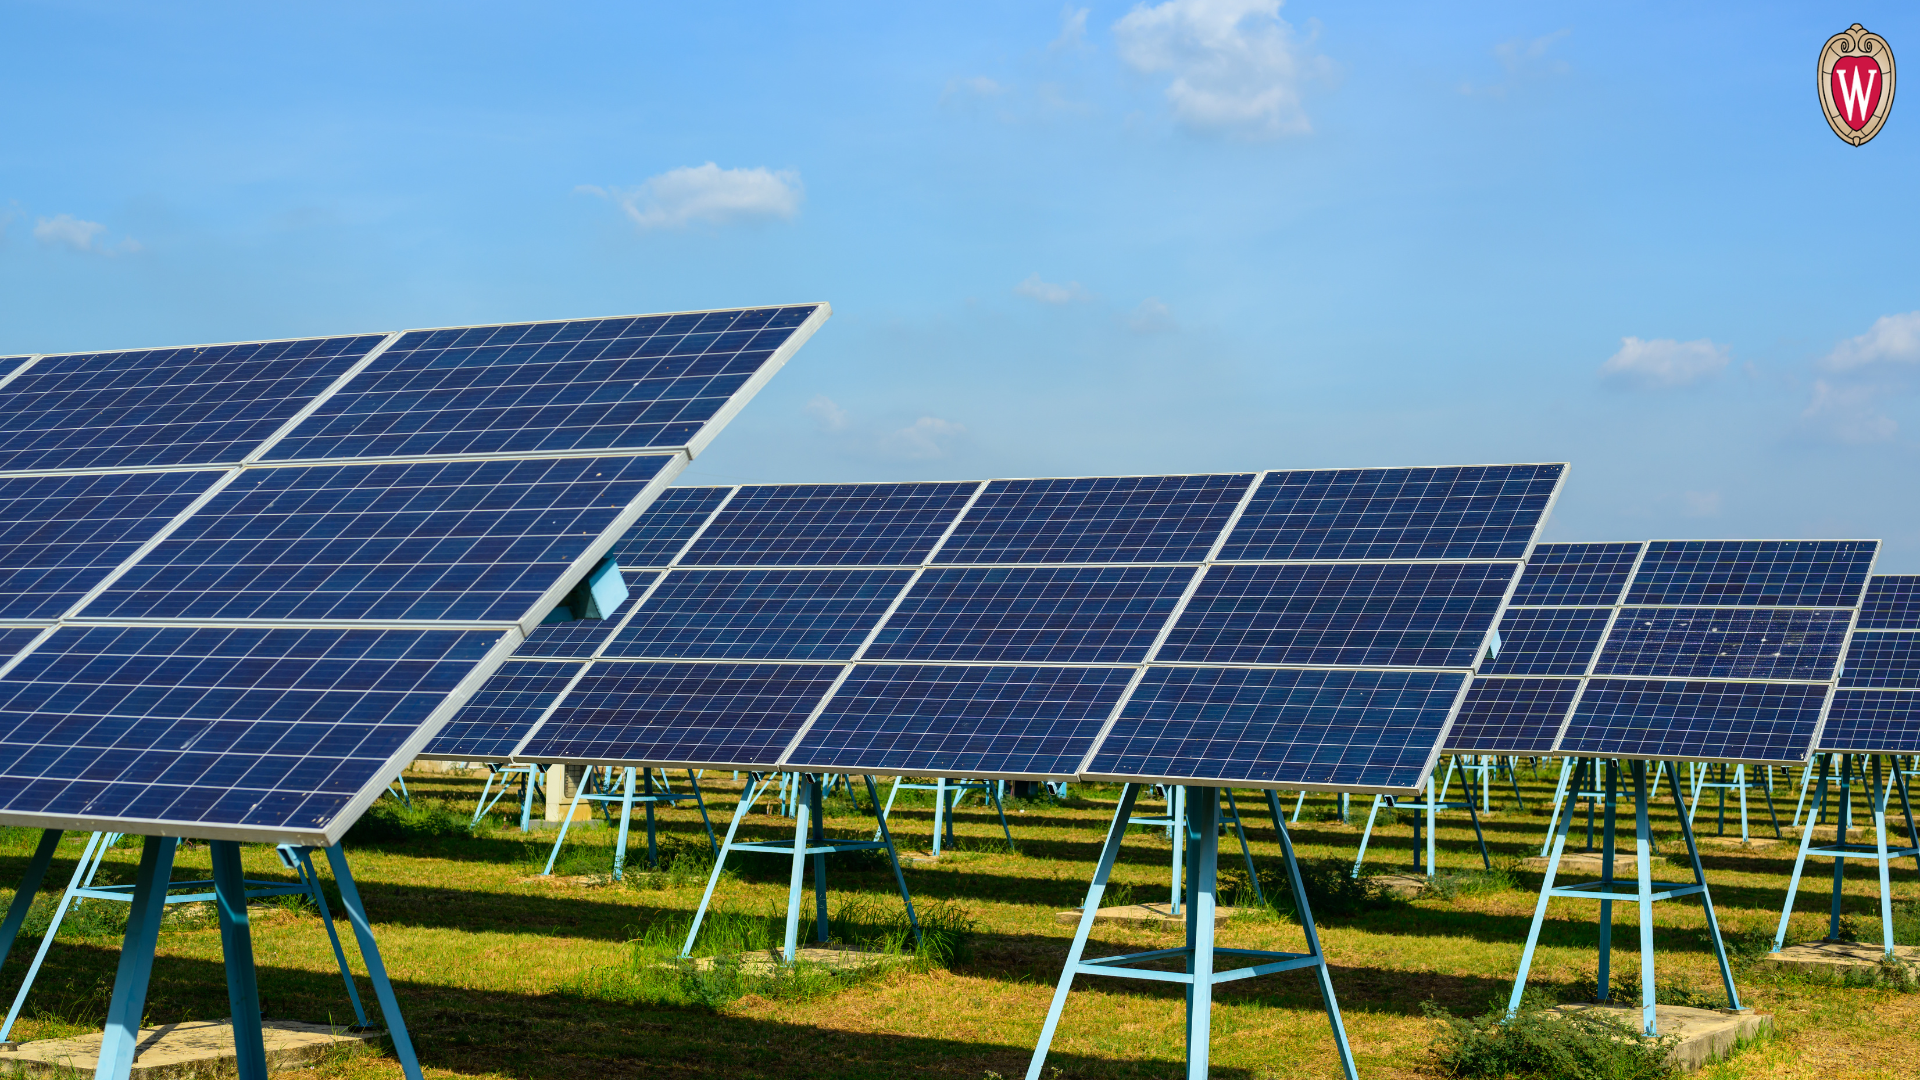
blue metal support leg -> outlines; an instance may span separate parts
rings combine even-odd
[[[1046,1055],[1056,1031],[1075,975],[1079,969],[1084,951],[1141,785],[1127,782],[1123,787],[1119,803],[1084,902],[1081,917],[1025,1079],[1041,1080]]]
[[[774,783],[774,779],[749,772],[748,783],[737,805],[717,854],[704,892],[690,926],[689,933],[680,954],[682,958],[690,956],[703,920],[724,867],[726,857],[732,850],[738,829],[742,821],[763,792]]]
[[[129,1080],[146,1000],[177,840],[171,837],[145,837],[115,981],[106,1016],[95,1080]]]
[[[322,919],[338,964],[356,1019],[356,1027],[366,1029],[369,1023],[350,968],[317,872],[311,860],[311,849],[302,847],[293,850],[303,871],[302,875]]]
[[[247,906],[248,899],[238,841],[216,840],[209,844],[231,1011],[231,1022],[239,1080],[269,1080]]]
[[[5,961],[40,887],[62,834],[62,830],[48,829],[44,831],[8,910],[4,923],[0,923],[0,967],[4,967]]]
[[[1309,954],[1317,959],[1314,969],[1318,985],[1328,1016],[1346,1080],[1357,1080],[1356,1067],[1335,994],[1328,965],[1320,942],[1294,849],[1287,830],[1276,821],[1296,910],[1306,939]]]
[[[1704,874],[1704,870],[1690,824],[1681,816],[1681,832],[1686,845],[1696,888],[1701,899],[1711,940],[1728,997],[1728,1008],[1737,1011],[1743,1010],[1735,985],[1730,963]],[[1683,808],[1677,779],[1678,761],[1667,772],[1676,813]],[[1651,931],[1643,930],[1650,953]],[[1641,871],[1644,880],[1648,871]]]
[[[345,909],[353,929],[391,1040],[407,1080],[423,1080],[421,1069],[403,1020],[397,1000],[378,950],[365,907],[340,846],[336,844],[324,849]]]

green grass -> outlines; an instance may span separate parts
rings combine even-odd
[[[1081,903],[1119,791],[1079,785],[1070,799],[1007,803],[1015,844],[1008,851],[994,811],[973,795],[957,814],[957,856],[905,870],[931,945],[915,948],[885,859],[841,856],[828,860],[829,937],[905,958],[844,972],[805,967],[772,979],[750,973],[744,959],[778,945],[791,861],[772,855],[730,861],[696,954],[719,958],[707,968],[674,963],[707,877],[706,834],[690,805],[657,813],[661,867],[646,866],[644,829],[635,822],[624,882],[611,882],[613,829],[575,825],[553,878],[539,877],[554,835],[508,829],[504,812],[467,828],[482,777],[409,773],[415,811],[383,798],[348,850],[427,1073],[436,1076],[601,1080],[606,1077],[959,1077],[1022,1076],[1074,928],[1054,918]],[[1522,776],[1530,810],[1482,816],[1497,870],[1484,872],[1465,815],[1441,816],[1436,886],[1406,901],[1347,876],[1359,829],[1331,821],[1332,798],[1312,797],[1293,832],[1363,1077],[1435,1077],[1438,1028],[1423,1002],[1469,1018],[1509,989],[1540,879],[1519,861],[1539,851],[1553,776]],[[1920,998],[1890,980],[1858,985],[1769,972],[1752,962],[1770,945],[1794,851],[1786,842],[1762,849],[1703,848],[1717,908],[1739,964],[1742,1002],[1775,1014],[1777,1033],[1714,1072],[1717,1078],[1904,1074]],[[1083,978],[1068,1003],[1049,1063],[1065,1078],[1149,1078],[1179,1074],[1184,1010],[1177,986]],[[1215,1077],[1336,1077],[1338,1068],[1311,976],[1298,972],[1222,985],[1213,1013]],[[310,904],[259,904],[253,914],[263,1007],[268,1016],[345,1024],[351,1017],[324,932]],[[119,928],[105,906],[63,929],[18,1030],[24,1039],[96,1030],[111,985]],[[217,927],[207,912],[168,915],[149,994],[148,1022],[217,1019],[228,1014]],[[1559,898],[1550,903],[1531,983],[1546,1002],[1592,996],[1596,904]],[[1655,905],[1661,995],[1723,996],[1697,903]],[[1167,900],[1170,847],[1163,831],[1130,831],[1104,903]],[[1305,946],[1299,921],[1282,913],[1221,923],[1220,945],[1295,951]],[[1240,799],[1266,896],[1283,910],[1289,897],[1264,799]],[[1177,944],[1175,929],[1099,924],[1091,956]],[[930,846],[931,795],[902,792],[891,821],[903,851]],[[1811,862],[1790,939],[1824,934],[1827,863]],[[1413,868],[1410,824],[1376,829],[1368,868],[1402,873]],[[1856,869],[1847,880],[1846,915],[1864,940],[1880,933],[1872,875]],[[399,1078],[390,1051],[320,1064],[316,1077]],[[826,801],[826,827],[836,837],[870,837],[872,816],[838,795]],[[1616,904],[1614,972],[1637,976],[1637,912]],[[26,830],[0,830],[0,883],[19,879],[36,838]],[[1920,931],[1920,901],[1909,864],[1896,870],[1896,933]],[[743,821],[742,837],[791,841],[792,821],[757,810]],[[289,880],[271,848],[245,848],[249,878]],[[709,809],[722,829],[739,786],[708,774]],[[0,972],[0,994],[9,995],[38,939],[31,930]],[[1223,886],[1249,892],[1236,840],[1222,845]],[[139,850],[131,844],[109,854],[103,880],[130,881]],[[175,877],[209,877],[206,848],[183,847]],[[65,881],[85,839],[68,837],[47,880]],[[1671,807],[1655,811],[1656,830],[1678,837]],[[1837,1039],[1851,1055],[1846,1066],[1822,1065]]]

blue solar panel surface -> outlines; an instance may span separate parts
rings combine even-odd
[[[1652,541],[1626,600],[1631,605],[1855,607],[1860,601],[1879,542],[1875,541]]]
[[[862,485],[799,485],[745,488],[735,496],[682,559],[683,565],[913,565],[922,563],[979,485],[971,483],[907,483]]]
[[[1912,691],[1846,689],[1837,691],[1819,740],[1819,749],[1824,752],[1909,754],[1920,752],[1920,695]]]
[[[1524,559],[1566,466],[1562,464],[1356,470],[1306,470],[1268,474],[1219,556],[1226,560],[1259,561],[1338,559]]]
[[[1215,566],[1210,568],[1156,659],[1178,663],[1237,663],[1360,666],[1471,667],[1518,569],[1513,563],[1417,564]]]
[[[657,659],[850,660],[912,575],[905,569],[783,569],[672,571],[606,647],[607,656]]]
[[[1819,683],[1753,683],[1665,680],[1608,679],[1592,682],[1582,695],[1559,748],[1562,753],[1655,758],[1799,761],[1807,757],[1829,689]]]
[[[1313,784],[1334,786],[1411,788],[1418,785],[1467,676],[1457,672],[1151,667],[1085,771],[1094,776],[1135,776],[1258,784]]]
[[[974,484],[766,485],[688,495],[671,540],[686,547],[657,589],[637,606],[585,680],[526,741],[515,759],[970,775],[1118,775],[1290,785],[1412,787],[1427,765],[1550,499],[1562,466],[996,481]],[[1206,565],[1242,507],[1260,508],[1269,484],[1317,492],[1298,524],[1270,497],[1257,536],[1288,565]],[[743,721],[713,700],[751,697],[755,679],[785,686]],[[676,699],[660,689],[724,667],[740,679]],[[1117,742],[1094,753],[1099,731],[1111,722]],[[588,707],[589,687],[617,679]],[[657,544],[659,566],[681,548]],[[1142,687],[1123,710],[1121,698],[1137,679]],[[818,690],[811,701],[791,697],[794,687]]]
[[[1714,608],[1628,608],[1622,611],[1596,665],[1595,674],[1688,678],[1828,680],[1834,675],[1852,617],[1851,610],[1738,609]]]
[[[478,761],[502,761],[508,758],[527,730],[526,715],[538,716],[554,703],[572,680],[587,666],[583,663],[546,662],[513,660],[503,664],[440,730],[422,753],[433,755],[444,753],[465,754]]]
[[[790,307],[39,358],[0,384],[0,474],[0,547],[0,619],[59,623],[0,627],[0,647],[13,665],[0,681],[0,822],[93,827],[305,843],[333,841],[461,703],[455,737],[519,741],[522,711],[560,689],[549,677],[582,664],[511,668],[497,687],[481,689],[516,632],[601,560],[616,522],[629,521],[827,313],[822,304]],[[641,562],[669,559],[718,501],[693,492],[673,500],[628,547]],[[544,635],[536,647],[605,638],[618,621]],[[657,575],[636,567],[623,575],[635,590]],[[395,455],[444,459],[379,463],[351,459]]]
[[[939,562],[965,564],[1124,562],[1194,562],[1206,557],[1254,476],[1216,475],[1007,480],[990,481],[974,512],[969,513],[941,551]]]
[[[1501,647],[1497,657],[1484,660],[1478,669],[1481,676],[1578,676],[1586,673],[1611,617],[1611,608],[1508,608],[1500,627]]]
[[[125,469],[188,464],[237,463],[381,342],[383,334],[162,349],[46,356],[0,389],[0,470],[103,468]]]
[[[817,309],[815,304],[794,307],[416,331],[406,334],[342,392],[332,396],[272,451],[272,460],[323,458],[664,448],[687,444]]]
[[[1447,749],[1457,753],[1550,754],[1581,685],[1577,678],[1496,678],[1475,680],[1447,739]]]
[[[517,758],[541,762],[568,760],[661,765],[770,767],[842,671],[841,665],[598,662],[546,724],[535,732]]]
[[[247,470],[85,610],[93,618],[514,620],[520,618],[671,460],[664,456],[647,456],[296,467]]]
[[[0,812],[286,828],[322,828],[370,783],[385,783],[391,759],[502,636],[496,631],[134,627],[63,627],[0,680]]]
[[[670,564],[730,493],[732,489],[723,487],[669,488],[650,506],[639,522],[620,539],[610,554],[624,568],[664,567]]]
[[[1854,688],[1887,688],[1920,689],[1920,633],[1861,631],[1854,634],[1839,686]]]
[[[1134,674],[1132,668],[908,665],[860,665],[827,705],[827,709],[786,762],[792,768],[838,772],[902,771],[923,775],[964,776],[988,772],[1056,775],[1074,772]]]
[[[1193,567],[1117,567],[1049,567],[939,568],[923,573],[865,654],[868,659],[1008,663],[1141,663],[1194,575]]]
[[[77,475],[0,478],[0,619],[52,619],[62,614],[224,475],[216,470],[152,473]]]
[[[1537,545],[1528,557],[1527,568],[1511,602],[1514,606],[1610,606],[1617,602],[1643,545],[1638,542],[1620,543],[1562,543]]]
[[[1858,628],[1863,629],[1920,630],[1920,575],[1874,575],[1861,606]]]

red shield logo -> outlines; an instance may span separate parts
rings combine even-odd
[[[1818,86],[1823,110],[1835,134],[1854,146],[1862,145],[1876,135],[1885,122],[1894,97],[1895,70],[1892,53],[1884,39],[1857,24],[1828,40],[1819,59]]]

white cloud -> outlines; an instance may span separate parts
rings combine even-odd
[[[1074,50],[1086,47],[1086,26],[1090,8],[1075,8],[1069,4],[1063,7],[1061,15],[1061,30],[1058,36],[1049,46],[1050,51]]]
[[[949,444],[965,432],[966,428],[958,423],[930,416],[923,416],[907,427],[883,434],[880,441],[881,450],[893,455],[910,458],[934,458],[947,456],[950,452]]]
[[[816,418],[825,430],[842,430],[848,426],[849,418],[847,411],[823,394],[816,394],[804,407],[805,411]]]
[[[1669,339],[1642,340],[1635,337],[1624,337],[1621,349],[1601,365],[1602,376],[1654,387],[1670,387],[1686,385],[1714,375],[1726,367],[1730,360],[1728,348],[1704,338],[1686,342]]]
[[[1282,0],[1170,0],[1153,6],[1138,4],[1113,26],[1120,56],[1139,72],[1173,76],[1165,92],[1176,116],[1189,125],[1259,137],[1306,133],[1312,129],[1300,101],[1299,83],[1328,69],[1326,58],[1303,55],[1289,24],[1277,17]]]
[[[768,217],[791,218],[797,213],[804,194],[798,173],[791,170],[773,171],[763,167],[722,169],[711,161],[699,166],[678,168],[650,178],[637,187],[623,190],[584,185],[578,189],[614,200],[640,229],[679,228],[695,223],[714,224]]]
[[[1823,380],[1815,380],[1813,399],[1802,414],[1803,420],[1824,434],[1843,442],[1860,444],[1886,441],[1895,437],[1899,426],[1896,421],[1878,411],[1876,403],[1881,394],[1880,388],[1857,384],[1836,384]]]
[[[1821,361],[1821,366],[1833,370],[1847,370],[1883,361],[1910,363],[1920,361],[1920,310],[1909,313],[1879,317],[1866,333],[1842,342]]]
[[[1171,310],[1166,304],[1154,297],[1148,297],[1126,315],[1125,322],[1129,329],[1140,334],[1160,333],[1170,331],[1176,327]]]
[[[133,253],[141,250],[141,245],[130,238],[124,238],[117,244],[105,243],[106,227],[101,223],[78,219],[68,214],[59,214],[52,218],[38,217],[32,233],[39,242],[51,246],[69,248],[74,251],[107,254]]]
[[[1062,285],[1043,281],[1037,271],[1015,286],[1014,292],[1050,305],[1063,305],[1079,300],[1087,299],[1089,295],[1077,281]]]
[[[966,78],[958,78],[949,80],[943,92],[943,100],[959,95],[965,94],[984,98],[997,96],[1005,92],[1006,88],[994,79],[984,76],[974,76]]]
[[[1568,73],[1572,67],[1565,61],[1548,55],[1553,46],[1570,35],[1572,30],[1563,29],[1540,37],[1511,39],[1495,45],[1492,52],[1506,72],[1508,81],[1481,86],[1465,83],[1459,88],[1463,94],[1500,97],[1519,84]]]

